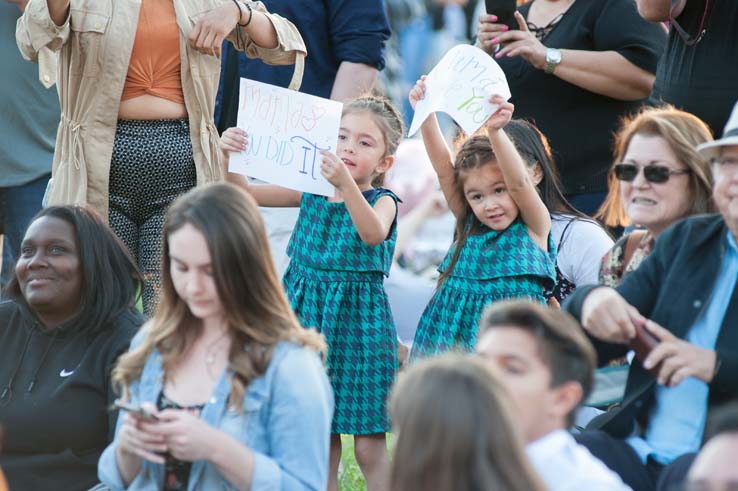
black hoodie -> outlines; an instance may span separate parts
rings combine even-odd
[[[119,355],[127,350],[130,341],[144,319],[135,311],[125,312],[109,327],[93,334],[71,321],[49,330],[26,308],[12,301],[0,302],[0,424],[4,429],[0,466],[6,475],[11,491],[84,491],[97,483],[97,461],[102,451],[113,437],[116,415],[107,410],[114,397],[110,382],[110,372]]]

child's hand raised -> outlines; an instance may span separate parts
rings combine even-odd
[[[514,106],[512,103],[506,102],[504,98],[498,95],[494,95],[490,98],[489,102],[498,106],[499,106],[497,111],[491,115],[486,124],[487,131],[494,130],[496,131],[502,129],[511,120],[514,110]]]
[[[243,130],[236,127],[231,127],[224,131],[220,139],[219,145],[222,152],[227,156],[228,156],[230,152],[240,152],[245,151],[248,147],[248,134]]]
[[[321,151],[322,156],[321,169],[321,175],[339,190],[343,189],[348,185],[353,182],[353,178],[345,164],[337,155],[327,151]]]
[[[424,99],[426,90],[426,85],[425,81],[427,77],[426,75],[422,75],[415,85],[411,90],[409,94],[409,100],[413,109],[415,109],[417,102]]]

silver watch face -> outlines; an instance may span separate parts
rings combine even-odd
[[[549,63],[553,64],[557,64],[561,62],[561,53],[558,49],[548,48],[546,51],[546,62]]]

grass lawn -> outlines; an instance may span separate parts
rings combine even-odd
[[[353,437],[342,434],[342,462],[339,473],[339,487],[340,491],[366,491],[366,485],[360,469],[355,459]],[[392,456],[391,452],[394,445],[394,436],[388,432],[387,437],[387,443],[388,451]]]
[[[353,437],[342,434],[342,462],[339,471],[339,487],[340,491],[366,491],[366,485],[362,474],[356,461],[354,454],[354,448]]]

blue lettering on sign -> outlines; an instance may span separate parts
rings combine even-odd
[[[293,136],[290,140],[291,142],[300,141],[300,139],[303,143],[302,147],[304,151],[303,157],[302,168],[298,173],[309,175],[311,176],[313,180],[317,180],[315,173],[315,165],[318,153],[323,150],[329,151],[332,147],[318,147],[316,143],[312,142],[301,136]],[[310,167],[310,172],[307,171],[308,164]]]

